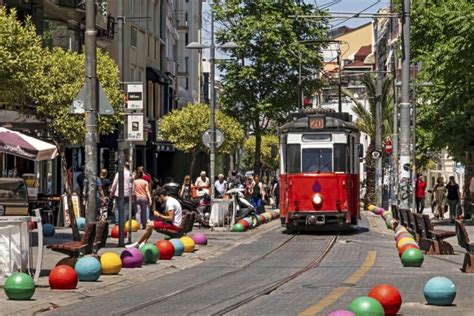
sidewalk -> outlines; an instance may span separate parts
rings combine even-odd
[[[63,306],[77,302],[90,297],[98,296],[149,280],[156,279],[168,274],[177,272],[218,256],[241,244],[256,238],[260,235],[279,226],[279,219],[243,233],[234,233],[227,231],[211,231],[207,229],[194,228],[192,232],[204,232],[208,238],[208,246],[196,246],[195,253],[184,253],[183,256],[174,257],[170,260],[159,260],[157,264],[145,265],[141,268],[135,269],[122,269],[118,275],[102,275],[97,282],[79,282],[76,290],[50,290],[48,282],[48,274],[58,261],[66,256],[60,253],[46,249],[46,245],[71,240],[71,229],[57,229],[54,237],[44,239],[45,246],[43,264],[43,269],[32,300],[28,301],[12,301],[8,300],[3,290],[0,290],[0,304],[1,308],[0,315],[31,315],[51,310],[58,306]],[[99,251],[99,255],[109,251],[119,254],[124,248],[117,247],[118,241],[109,237],[107,241],[107,246]],[[164,238],[164,235],[154,232],[149,242],[153,243]],[[144,230],[140,230],[132,235],[132,240],[136,242]],[[33,249],[34,255],[38,249]]]

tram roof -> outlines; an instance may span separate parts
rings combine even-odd
[[[297,131],[310,132],[329,131],[342,130],[359,131],[355,124],[350,121],[350,116],[346,113],[328,113],[324,114],[304,114],[304,116],[300,115],[293,115],[293,119],[291,122],[287,123],[280,127],[280,132],[284,133]],[[324,128],[320,129],[313,129],[309,127],[309,118],[314,116],[321,117],[325,117],[325,124]]]

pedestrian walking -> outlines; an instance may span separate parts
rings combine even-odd
[[[253,188],[255,184],[252,176],[248,176],[245,181],[244,188],[244,196],[247,201],[252,202]]]
[[[441,176],[437,178],[437,183],[433,188],[433,193],[435,198],[437,209],[437,213],[435,213],[435,218],[444,219],[445,204],[446,198],[446,188],[444,184],[444,180]]]
[[[227,189],[227,182],[225,179],[223,174],[219,174],[218,177],[217,181],[215,181],[214,185],[215,191],[214,196],[217,198],[223,198],[225,193]]]
[[[128,210],[130,201],[130,176],[129,163],[125,161],[124,166],[124,181],[123,185],[124,189],[124,209],[123,211],[125,220],[128,220],[128,211],[124,211]],[[115,198],[114,217],[115,223],[118,223],[119,213],[117,199],[119,196],[119,188],[121,185],[119,182],[119,176],[118,171],[115,175],[112,185],[110,189],[110,197]]]
[[[187,174],[184,178],[183,183],[181,189],[179,193],[180,198],[185,199],[191,199],[192,193],[192,188],[191,177],[188,175]]]
[[[227,182],[228,182],[228,189],[238,188],[241,186],[241,182],[238,176],[236,171],[234,170],[231,171],[231,175],[229,178]]]
[[[141,224],[143,229],[145,229],[148,220],[148,216],[149,212],[148,209],[152,204],[152,199],[151,194],[149,188],[149,183],[143,179],[144,174],[142,170],[138,170],[135,179],[133,183],[134,201],[133,203],[135,216],[136,220]]]
[[[454,220],[458,214],[457,215],[457,210],[459,205],[460,195],[461,197],[459,186],[455,181],[455,180],[454,176],[450,176],[448,184],[446,185],[447,195],[447,201],[449,208],[449,215],[451,223],[454,223]]]
[[[426,183],[423,181],[422,174],[418,173],[417,176],[417,180],[415,186],[416,210],[418,214],[422,214],[425,206],[425,197]]]
[[[272,188],[272,195],[274,198],[274,200],[275,208],[279,208],[280,198],[280,185],[279,181],[277,177],[276,178],[275,176],[274,181]]]
[[[262,182],[260,181],[260,177],[259,175],[255,175],[253,184],[252,193],[252,200],[253,204],[257,210],[258,215],[259,214],[263,213],[263,201],[265,197],[265,193]]]

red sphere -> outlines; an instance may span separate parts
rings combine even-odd
[[[399,251],[399,256],[401,257],[404,251],[406,251],[406,250],[411,248],[415,249],[419,249],[420,248],[416,245],[412,244],[406,244],[400,248]]]
[[[78,281],[78,277],[76,271],[71,267],[67,265],[60,265],[51,270],[49,277],[49,284],[51,289],[59,289],[64,290],[75,289],[77,285]]]
[[[267,219],[264,215],[260,214],[261,215],[257,215],[260,217],[262,224],[267,222]]]
[[[119,225],[116,225],[112,228],[111,233],[111,237],[114,238],[119,238]],[[127,237],[127,230],[124,229],[124,237]]]
[[[251,227],[250,226],[249,222],[248,222],[244,220],[239,220],[238,223],[241,223],[245,228],[245,230],[247,230]]]
[[[156,243],[156,247],[158,248],[159,252],[159,259],[162,260],[169,260],[174,256],[174,252],[175,250],[173,245],[170,241],[166,240],[161,240]]]
[[[369,293],[368,296],[375,299],[380,302],[384,309],[386,315],[396,315],[400,308],[402,303],[402,299],[400,293],[397,288],[393,286],[385,284],[375,286]]]

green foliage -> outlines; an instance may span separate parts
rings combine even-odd
[[[274,135],[264,135],[262,138],[262,148],[261,152],[262,162],[262,170],[269,172],[277,170],[279,166],[279,153],[278,155],[279,141],[278,136]],[[250,170],[254,167],[255,144],[256,140],[255,136],[251,136],[245,140],[243,147],[243,153],[242,162],[246,170]]]
[[[202,135],[209,128],[210,122],[210,110],[209,105],[203,104],[189,104],[181,109],[175,110],[162,118],[159,123],[160,133],[162,139],[173,143],[177,149],[187,153],[192,153],[209,150],[202,144]],[[216,128],[220,129],[224,135],[225,140],[222,146],[218,150],[222,153],[232,153],[244,138],[244,133],[240,124],[233,118],[216,109],[215,118]]]
[[[413,3],[412,54],[415,60],[422,63],[422,69],[417,78],[418,82],[431,82],[433,86],[420,88],[418,100],[430,100],[418,107],[418,149],[425,152],[432,150],[438,150],[447,146],[451,154],[458,160],[463,160],[465,152],[474,141],[474,133],[468,122],[469,116],[474,110],[474,86],[472,82],[474,70],[474,56],[473,52],[474,34],[474,3],[470,0],[420,0]]]
[[[11,14],[7,14],[6,9],[0,6],[0,108],[11,108],[24,105],[29,102],[28,96],[24,91],[33,91],[37,89],[37,84],[42,78],[42,55],[41,40],[36,34],[34,26],[29,18],[22,24],[17,18],[15,10],[11,10]]]
[[[321,66],[320,43],[302,44],[302,40],[320,40],[326,37],[326,21],[322,19],[299,19],[292,17],[312,13],[313,6],[299,4],[292,0],[273,1],[269,0],[250,1],[236,0],[229,0],[214,6],[216,19],[222,27],[217,32],[217,43],[232,41],[240,46],[235,51],[229,52],[236,62],[224,62],[219,65],[220,69],[225,71],[222,80],[224,90],[220,98],[223,106],[228,112],[238,117],[240,122],[247,125],[257,137],[255,154],[259,157],[260,149],[260,138],[272,122],[286,122],[288,112],[297,107],[297,91],[299,60],[298,55],[301,51],[304,94],[309,95],[320,86],[320,81],[311,77]],[[260,157],[255,158],[255,172],[259,173]]]
[[[51,50],[45,50],[43,54],[44,77],[39,85],[42,89],[35,97],[37,104],[35,111],[35,116],[42,121],[47,122],[54,139],[59,143],[79,144],[83,142],[85,133],[84,115],[77,115],[69,114],[69,108],[84,83],[85,73],[85,55],[72,52],[67,52],[59,48]],[[116,113],[114,116],[99,116],[98,130],[100,134],[107,134],[113,131],[120,119],[119,110],[122,98],[119,88],[119,78],[118,69],[112,58],[98,50],[97,55],[97,74],[100,82]]]

